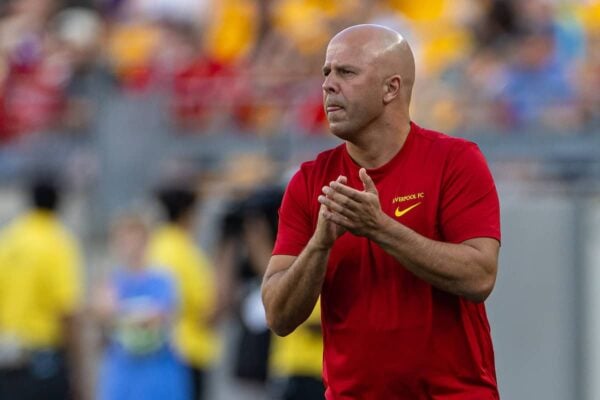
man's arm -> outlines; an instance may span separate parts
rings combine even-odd
[[[269,263],[262,285],[262,296],[268,324],[272,331],[280,336],[286,336],[292,332],[307,319],[315,305],[320,294],[321,288],[324,280],[329,250],[309,244],[298,257],[281,255],[273,255]]]
[[[440,289],[476,302],[483,302],[492,291],[496,277],[499,247],[498,241],[491,238],[474,238],[458,244],[447,243],[428,239],[386,215],[381,209],[377,189],[365,170],[361,169],[359,174],[364,186],[365,191],[359,191],[335,181],[323,190],[324,195],[319,197],[319,201],[331,211],[325,213],[325,218],[345,228],[356,235],[370,238],[414,274]]]
[[[325,277],[330,250],[335,240],[346,231],[342,228],[324,217],[327,211],[325,206],[321,206],[315,232],[299,256],[275,255],[271,257],[264,276],[262,286],[262,297],[268,324],[272,331],[278,335],[285,336],[289,334],[309,317],[319,297]],[[347,182],[343,176],[336,181],[342,183]]]
[[[372,233],[370,238],[417,276],[440,289],[476,302],[483,302],[491,293],[495,283],[499,248],[499,244],[497,240],[489,238],[474,238],[458,244],[446,243],[429,239],[417,233],[398,222],[386,216],[380,228]]]

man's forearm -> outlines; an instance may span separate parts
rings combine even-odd
[[[275,333],[281,336],[286,336],[309,317],[319,297],[325,276],[330,249],[316,245],[311,240],[289,268],[265,275],[262,291],[268,324]]]
[[[374,233],[371,239],[380,245],[387,253],[391,255],[414,274],[438,288],[474,301],[483,301],[491,293],[495,280],[496,264],[490,259],[489,254],[484,254],[478,249],[467,244],[455,244],[442,242],[429,239],[390,218],[386,218],[381,229]]]

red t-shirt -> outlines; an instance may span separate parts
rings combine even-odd
[[[485,306],[437,289],[414,275],[374,242],[347,232],[336,241],[331,251],[321,297],[324,344],[324,376],[327,400],[357,399],[366,400],[418,399],[477,400],[498,399],[493,350]],[[476,145],[468,141],[421,128],[413,123],[403,148],[384,166],[367,171],[376,184],[382,209],[388,215],[426,237],[444,242],[459,243],[471,238],[488,237],[500,240],[499,203],[494,182],[484,158]],[[317,200],[323,186],[341,175],[347,176],[349,186],[364,190],[358,174],[360,168],[351,158],[344,144],[318,155],[316,160],[304,163],[289,183],[280,210],[279,230],[273,254],[298,256],[315,230],[320,206]]]

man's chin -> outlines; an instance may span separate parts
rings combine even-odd
[[[341,123],[334,123],[330,122],[329,125],[329,129],[332,134],[339,138],[343,140],[345,140],[349,137],[350,133],[350,131],[346,125]]]

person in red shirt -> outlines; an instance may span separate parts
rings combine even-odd
[[[408,43],[395,31],[376,25],[356,25],[336,34],[328,45],[324,67],[323,100],[331,132],[345,142],[338,147],[319,154],[315,160],[304,163],[289,183],[281,205],[277,240],[263,280],[262,295],[269,325],[276,334],[286,336],[307,318],[320,295],[324,341],[324,380],[327,400],[369,399],[478,400],[499,399],[490,329],[483,302],[491,294],[496,278],[500,241],[499,202],[495,185],[484,157],[474,143],[420,127],[410,120],[409,107],[415,74],[414,58]]]

